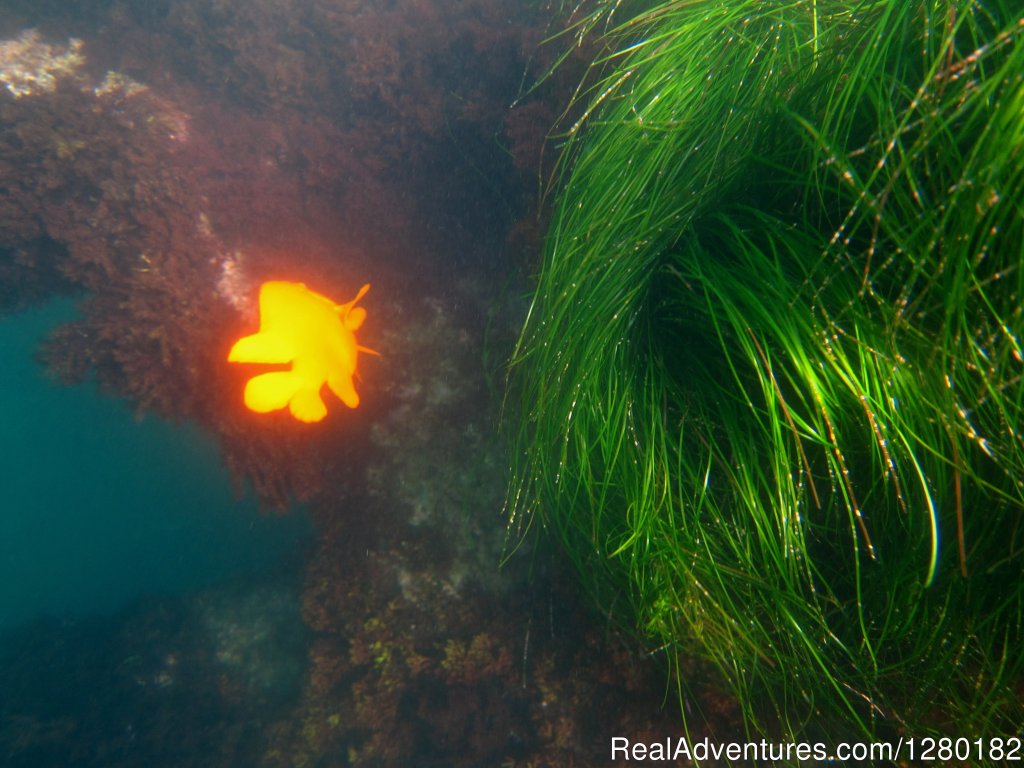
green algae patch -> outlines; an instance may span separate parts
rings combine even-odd
[[[1012,2],[677,2],[597,5],[577,23],[580,35],[604,31],[608,47],[566,133],[560,187],[532,305],[512,362],[509,404],[519,415],[517,462],[509,495],[514,527],[538,523],[560,540],[596,604],[665,652],[674,670],[691,654],[714,662],[754,733],[1010,735],[1024,719],[1020,698],[1024,604],[1024,309],[1024,44],[1024,26]]]

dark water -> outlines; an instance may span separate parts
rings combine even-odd
[[[58,302],[17,315],[0,318],[0,421],[3,439],[0,443],[0,629],[44,615],[61,617],[110,612],[136,597],[149,594],[177,594],[213,585],[228,578],[267,571],[299,546],[309,532],[308,522],[300,513],[277,518],[259,514],[253,499],[236,500],[212,439],[192,425],[170,425],[150,416],[138,422],[124,403],[98,394],[93,384],[67,388],[48,380],[32,356],[40,338],[55,324],[74,315],[71,302]]]

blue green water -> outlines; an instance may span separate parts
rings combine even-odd
[[[41,615],[60,616],[110,612],[139,596],[185,592],[276,567],[300,546],[309,533],[308,519],[297,513],[282,518],[260,515],[253,499],[237,501],[213,440],[193,425],[174,426],[150,416],[138,422],[126,404],[98,394],[93,383],[68,388],[48,379],[33,357],[38,341],[53,325],[74,315],[71,302],[57,302],[40,309],[0,318],[0,627],[15,625]]]

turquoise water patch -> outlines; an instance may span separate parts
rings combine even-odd
[[[273,569],[297,549],[310,533],[309,520],[297,512],[285,517],[262,516],[253,498],[237,501],[213,439],[193,425],[173,425],[150,416],[139,422],[124,403],[98,394],[93,383],[68,388],[48,379],[33,355],[39,341],[51,327],[74,316],[73,303],[62,301],[0,320],[0,626],[11,626],[41,615],[75,615],[110,612],[142,594],[187,592],[229,579]]]

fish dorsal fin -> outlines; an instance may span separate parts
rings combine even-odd
[[[361,287],[354,299],[346,303],[335,305],[335,309],[339,314],[343,316],[367,293],[371,286],[368,282]]]

